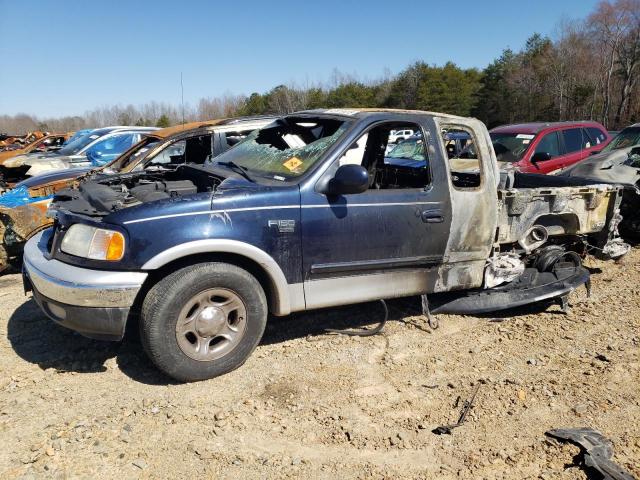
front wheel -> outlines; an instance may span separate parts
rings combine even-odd
[[[180,381],[194,381],[208,379],[221,375],[241,366],[257,346],[265,329],[267,317],[267,304],[264,291],[259,282],[248,272],[234,265],[216,262],[198,264],[180,269],[166,277],[151,288],[143,302],[140,326],[142,345],[153,363],[166,374]]]

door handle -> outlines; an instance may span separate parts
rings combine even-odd
[[[444,218],[442,210],[426,210],[421,213],[421,218],[423,222],[428,223],[444,223]]]

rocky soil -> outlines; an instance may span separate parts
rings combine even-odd
[[[583,288],[571,295],[569,313],[563,314],[557,306],[538,306],[493,317],[439,316],[440,328],[431,330],[420,315],[417,298],[390,302],[391,320],[381,335],[363,339],[323,334],[323,329],[372,324],[382,314],[378,304],[324,311],[271,320],[261,345],[243,367],[221,378],[193,384],[175,384],[152,368],[133,334],[119,345],[88,340],[49,322],[23,292],[19,275],[3,275],[0,282],[0,478],[219,478],[424,478],[585,479],[587,473],[573,463],[579,448],[544,437],[550,428],[592,426],[610,438],[614,445],[614,460],[640,478],[640,249],[635,249],[622,264],[589,260],[587,264],[593,271],[593,295],[588,299]],[[435,435],[432,428],[456,421],[461,405],[479,382],[476,403],[465,424],[448,435]]]

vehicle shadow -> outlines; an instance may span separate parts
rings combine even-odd
[[[176,383],[171,379],[155,369],[144,353],[137,336],[129,331],[122,342],[112,342],[92,340],[56,324],[45,316],[31,297],[17,308],[8,320],[7,333],[8,339],[15,352],[24,360],[37,365],[42,369],[52,368],[60,372],[94,373],[107,371],[108,360],[114,358],[119,369],[126,375],[139,382],[152,385],[164,385]]]
[[[178,383],[157,370],[144,353],[137,334],[137,322],[135,318],[131,319],[123,342],[108,342],[89,339],[54,323],[43,314],[31,297],[17,308],[8,321],[8,339],[16,353],[24,360],[37,365],[43,370],[51,368],[63,372],[90,373],[105,372],[113,363],[109,359],[114,359],[119,369],[133,380],[150,385],[166,385]],[[384,311],[379,301],[294,314],[287,317],[270,317],[260,345],[270,345],[300,338],[310,338],[328,334],[326,329],[353,329],[372,328],[384,319]],[[428,333],[433,333],[422,314],[420,297],[410,297],[388,301],[388,322],[402,322]],[[468,317],[472,320],[477,319],[496,321],[544,311],[549,304],[538,304],[493,314]]]

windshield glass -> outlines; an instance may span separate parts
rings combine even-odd
[[[95,140],[100,137],[100,135],[89,132],[88,133],[79,137],[72,142],[70,142],[58,151],[57,153],[61,155],[75,155],[81,150],[89,144]]]
[[[493,147],[498,161],[501,162],[509,162],[513,163],[521,160],[535,136],[534,134],[512,133],[499,133],[490,133]]]
[[[130,132],[128,133],[121,133],[110,136],[100,140],[92,146],[86,151],[86,156],[94,165],[101,166],[111,161],[126,150],[139,141],[140,133]]]
[[[636,145],[640,144],[640,127],[630,127],[621,131],[601,152],[606,152],[619,149],[626,148]]]
[[[119,157],[110,166],[111,168],[116,169],[132,168],[134,164],[137,164],[150,154],[160,142],[156,137],[146,137],[136,145],[134,149],[130,150],[127,154]]]
[[[299,176],[308,170],[339,139],[352,122],[322,118],[298,118],[288,117],[277,121],[264,128],[253,132],[235,146],[215,158],[213,165],[220,165],[224,167],[224,163],[233,162],[241,168],[260,175],[282,180]]]
[[[63,147],[64,147],[74,142],[78,139],[91,132],[91,129],[82,129],[84,130],[79,130],[76,132],[69,138],[63,143]]]
[[[386,156],[386,158],[408,159],[413,160],[424,160],[425,158],[423,142],[421,138],[411,138],[404,141],[393,148]]]

